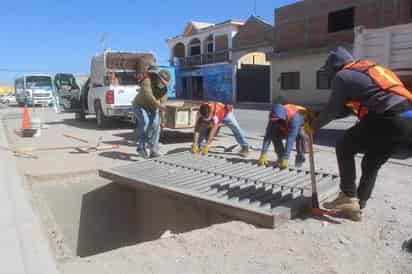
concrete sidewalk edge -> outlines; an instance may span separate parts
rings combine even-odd
[[[18,262],[24,264],[17,266],[9,265],[10,272],[8,274],[20,273],[31,274],[59,274],[56,260],[54,258],[46,235],[43,230],[40,219],[35,213],[30,202],[29,196],[24,187],[24,178],[18,173],[16,160],[10,152],[4,151],[0,151],[0,158],[2,162],[0,177],[0,192],[3,192],[1,196],[8,197],[3,201],[9,204],[5,206],[9,209],[7,213],[10,218],[8,225],[8,230],[16,230],[9,235],[17,235],[16,239],[7,245],[0,246],[0,249],[5,248],[10,248],[14,250],[19,250],[20,255],[15,254],[14,256],[20,256],[20,259],[16,258],[4,264],[12,264]],[[1,116],[0,123],[0,145],[5,147],[9,146],[4,130],[4,124]],[[4,223],[0,222],[0,227]]]

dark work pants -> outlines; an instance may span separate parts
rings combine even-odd
[[[361,201],[365,202],[370,198],[380,168],[399,147],[403,144],[412,141],[412,118],[404,118],[397,116],[368,115],[359,123],[345,132],[344,137],[336,144],[336,151],[341,179],[341,189],[348,197],[358,197]],[[356,172],[354,156],[358,153],[365,153],[361,165],[361,175],[358,188],[356,188]]]
[[[307,140],[307,136],[303,128],[300,128],[297,136],[296,137],[296,149],[297,153],[296,157],[301,160],[305,159],[304,153],[305,155],[305,148]],[[280,160],[283,156],[285,152],[285,146],[284,146],[282,141],[288,137],[284,138],[282,138],[280,133],[275,131],[273,136],[272,137],[272,141],[274,145],[275,151],[278,156]]]

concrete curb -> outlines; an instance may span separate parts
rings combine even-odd
[[[47,239],[45,234],[42,230],[41,224],[30,203],[30,200],[24,188],[24,179],[18,174],[15,160],[11,153],[6,151],[0,151],[0,161],[3,163],[0,167],[0,228],[2,232],[0,238],[0,256],[2,259],[2,273],[15,274],[42,274],[46,273],[51,274],[58,274],[57,265],[52,253]],[[0,145],[8,147],[8,142],[4,130],[0,130]],[[4,129],[3,121],[0,118],[0,128]]]

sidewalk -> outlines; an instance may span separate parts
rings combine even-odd
[[[34,212],[24,188],[23,179],[17,172],[15,160],[10,152],[0,150],[0,190],[0,232],[0,243],[1,273],[14,274],[57,274],[58,272],[54,259],[49,247],[49,244],[42,230],[40,222]],[[0,146],[9,147],[4,132],[3,122],[0,114]]]

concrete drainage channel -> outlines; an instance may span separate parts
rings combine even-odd
[[[298,215],[310,208],[311,186],[310,174],[307,170],[293,169],[278,170],[279,168],[257,166],[256,161],[243,161],[239,159],[228,159],[220,157],[195,155],[189,152],[183,152],[125,166],[99,171],[101,176],[138,190],[148,190],[158,193],[163,193],[172,197],[188,201],[188,203],[215,210],[233,218],[268,228],[272,228]],[[339,179],[338,175],[317,172],[316,176],[318,183],[318,191],[321,201],[336,193]]]
[[[158,239],[193,230],[207,227],[211,225],[226,222],[231,220],[213,211],[196,205],[192,205],[170,196],[154,192],[138,191],[120,185],[99,177],[96,170],[83,172],[40,176],[25,176],[32,193],[32,201],[49,237],[50,243],[57,259],[61,263],[73,260],[77,257],[86,257],[124,247]]]
[[[95,170],[75,173],[38,176],[26,176],[32,192],[33,202],[43,223],[58,261],[62,263],[80,257],[86,257],[128,246],[159,239],[186,232],[237,219],[266,227],[273,227],[291,218],[307,209],[310,193],[308,171],[289,169],[281,172],[277,169],[260,167],[250,162],[232,162],[226,159],[213,157],[204,157],[187,153],[180,153],[109,170],[99,172]],[[318,172],[320,195],[324,198],[336,192],[338,176]]]

